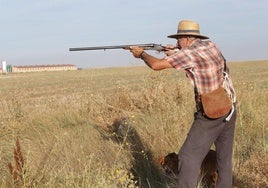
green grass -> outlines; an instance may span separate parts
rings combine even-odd
[[[144,187],[171,187],[175,185],[174,181],[168,182],[163,178],[158,159],[170,152],[178,151],[186,136],[193,119],[194,105],[192,88],[183,71],[169,70],[155,72],[146,67],[138,67],[95,69],[61,72],[49,72],[0,75],[0,130],[0,187],[28,186],[35,187],[134,187],[138,183]],[[238,103],[238,118],[237,118],[233,160],[234,166],[234,187],[264,187],[268,186],[267,173],[267,138],[268,61],[228,63],[237,93]],[[23,153],[21,158],[14,158],[14,151]],[[11,171],[7,164],[16,170]]]

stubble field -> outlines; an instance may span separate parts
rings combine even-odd
[[[175,187],[176,181],[166,179],[163,175],[158,159],[170,152],[177,152],[184,141],[192,121],[195,108],[192,87],[182,71],[170,70],[155,72],[146,67],[140,67],[93,69],[63,72],[51,72],[12,74],[0,74],[0,187],[107,187],[157,187]],[[238,101],[237,105],[238,113],[236,126],[233,161],[234,187],[268,187],[267,153],[268,91],[268,61],[228,63],[236,90]]]

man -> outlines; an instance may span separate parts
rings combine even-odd
[[[177,39],[177,48],[180,50],[174,50],[172,46],[167,47],[167,56],[161,59],[148,54],[141,47],[133,46],[130,50],[135,58],[141,58],[152,70],[160,70],[168,68],[174,68],[178,70],[184,69],[194,88],[196,105],[197,110],[194,115],[194,120],[186,139],[181,148],[178,154],[179,160],[178,171],[179,169],[178,182],[178,188],[192,188],[196,187],[199,172],[202,161],[214,143],[217,155],[217,163],[218,175],[217,188],[232,188],[232,151],[236,116],[235,103],[235,92],[226,65],[225,60],[220,51],[213,42],[209,41],[207,36],[201,35],[199,29],[199,24],[193,21],[184,20],[179,23],[177,33],[167,37]],[[221,87],[222,85],[232,101],[232,109],[228,113],[216,118],[209,118],[205,113],[201,99],[203,94],[210,93]]]

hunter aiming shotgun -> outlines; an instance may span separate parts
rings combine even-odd
[[[139,44],[123,45],[108,46],[104,46],[88,47],[71,48],[69,48],[69,51],[76,51],[93,50],[99,50],[116,49],[126,49],[126,50],[130,49],[131,46],[138,46],[144,48],[144,50],[153,50],[161,52],[162,51],[173,50],[171,49],[166,47],[159,44],[150,43],[148,44]]]

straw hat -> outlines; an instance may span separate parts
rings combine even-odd
[[[178,27],[177,34],[169,35],[168,38],[173,38],[177,39],[180,36],[194,36],[203,39],[209,39],[209,37],[201,35],[200,32],[199,28],[199,24],[197,22],[188,20],[183,20],[179,22]]]

